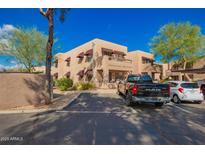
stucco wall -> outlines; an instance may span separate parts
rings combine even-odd
[[[101,78],[103,78],[103,81],[107,81],[109,76],[109,71],[114,70],[130,72],[137,74],[141,74],[142,72],[146,72],[150,75],[151,75],[155,72],[161,72],[162,74],[162,66],[161,64],[157,65],[154,65],[154,66],[149,63],[145,64],[142,63],[142,57],[145,57],[149,59],[154,59],[154,55],[150,53],[145,52],[138,50],[130,52],[128,52],[128,48],[126,46],[117,44],[99,39],[94,39],[65,53],[58,53],[55,57],[58,61],[58,68],[56,68],[56,72],[58,73],[58,78],[61,78],[66,75],[67,72],[70,72],[70,78],[75,82],[73,83],[79,82],[78,76],[77,73],[81,70],[85,70],[88,68],[92,68],[93,72],[93,81],[96,83],[100,82]],[[117,59],[102,55],[102,48],[104,48],[122,52],[125,56],[123,61]],[[92,48],[93,52],[93,58],[90,62],[86,61],[86,60],[85,56],[82,61],[78,63],[79,59],[76,56],[82,52],[84,53]],[[67,64],[66,60],[69,56],[71,60],[70,62],[70,66],[67,66]],[[97,72],[101,71],[102,69],[102,74],[100,74],[104,77],[99,77]],[[156,78],[158,78],[162,75],[156,75]]]
[[[92,65],[92,60],[91,62],[87,62],[85,56],[83,59],[80,63],[78,63],[79,59],[77,58],[76,58],[79,53],[84,52],[84,54],[87,50],[92,49],[93,49],[93,58],[96,59],[98,58],[98,60],[95,60],[97,66],[93,69],[100,69],[100,68],[104,69],[104,71],[108,72],[109,69],[118,70],[130,70],[132,66],[131,63],[123,62],[117,62],[112,60],[108,61],[108,59],[102,57],[102,53],[101,48],[106,48],[115,50],[123,52],[126,54],[127,52],[127,47],[125,46],[113,43],[99,39],[95,39],[93,40],[88,42],[69,51],[65,53],[61,53],[54,56],[58,59],[58,68],[56,69],[58,73],[58,77],[61,78],[68,72],[71,72],[70,77],[74,82],[75,83],[79,81],[78,78],[77,74],[79,71],[89,67]],[[67,66],[66,63],[68,63],[64,60],[69,57],[71,57],[70,66]],[[96,74],[96,70],[92,71],[94,72],[93,76],[97,76]],[[111,64],[112,62],[112,66]]]
[[[45,100],[47,97],[46,88],[45,83],[46,85],[45,75],[41,74],[37,74],[19,73],[0,73],[0,109],[6,109],[20,106],[32,104],[33,105],[37,105],[45,102]]]
[[[151,75],[151,72],[155,71],[155,68],[157,67],[155,67],[149,63],[145,64],[143,64],[142,59],[142,57],[145,57],[150,59],[154,59],[154,55],[153,54],[138,50],[134,51],[128,52],[128,58],[132,60],[134,66],[133,71],[133,73],[137,74],[141,74],[143,72],[149,72],[147,73]]]

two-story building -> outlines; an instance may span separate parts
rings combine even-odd
[[[119,79],[124,79],[129,73],[144,74],[146,73],[151,75],[157,80],[162,77],[162,65],[154,63],[153,55],[145,52],[140,51],[136,51],[128,52],[128,48],[126,46],[117,44],[103,40],[99,39],[94,39],[65,53],[59,53],[55,55],[55,62],[54,64],[56,68],[54,75],[53,73],[55,79],[65,77],[70,78],[76,83],[80,81],[91,81],[95,83],[99,87],[107,87],[107,83],[114,82]]]
[[[128,51],[126,46],[121,45],[113,43],[99,39],[95,39],[88,42],[65,53],[59,53],[55,55],[55,59],[56,73],[54,73],[54,77],[57,78],[67,77],[73,79],[74,83],[81,81],[92,81],[98,86],[104,86],[108,83],[124,77],[133,70],[133,65],[131,60],[127,59],[126,55]]]
[[[171,67],[171,70],[167,70],[166,72],[166,76],[170,76],[173,80],[188,80],[187,77],[184,76],[185,72],[188,75],[189,79],[193,80],[194,81],[205,80],[205,65],[204,60],[205,62],[205,57],[201,57],[203,58],[197,60],[197,61],[190,63],[189,62],[184,70],[183,67],[183,66],[174,62],[170,63]]]
[[[154,59],[154,55],[150,53],[138,50],[136,50],[134,51],[128,52],[128,57],[132,60],[133,64],[133,73],[138,74],[146,74],[150,75],[153,79],[154,80],[159,80],[165,78],[165,73],[166,65],[158,63],[156,63]]]

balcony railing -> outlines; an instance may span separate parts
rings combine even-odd
[[[120,58],[108,57],[108,60],[112,60],[122,62],[132,63],[132,60],[128,59]]]

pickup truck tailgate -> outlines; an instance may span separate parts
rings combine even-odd
[[[167,84],[137,84],[138,90],[137,95],[138,97],[142,96],[143,97],[169,97],[169,85]]]

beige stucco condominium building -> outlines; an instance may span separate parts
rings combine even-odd
[[[127,74],[132,73],[146,73],[151,75],[157,80],[163,77],[162,68],[163,70],[163,65],[159,64],[155,64],[153,59],[153,55],[145,52],[139,51],[128,52],[128,48],[125,46],[106,41],[99,39],[94,39],[65,53],[59,53],[55,55],[55,61],[54,63],[56,68],[54,74],[53,74],[55,79],[65,77],[70,78],[76,83],[80,81],[91,81],[95,83],[99,87],[106,87],[110,82],[114,82],[118,79],[122,79],[126,77]]]
[[[187,74],[192,81],[201,81],[199,80],[205,81],[205,57],[201,57],[203,58],[199,59],[192,63],[188,63],[186,68],[184,69],[182,65],[176,65],[178,64],[174,62],[170,63],[171,67],[171,70],[168,70],[167,68],[166,75],[166,76],[170,76],[173,80],[188,80],[184,74],[185,73]]]

